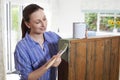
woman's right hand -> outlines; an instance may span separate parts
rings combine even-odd
[[[58,67],[61,62],[61,56],[62,55],[59,54],[55,55],[56,59],[53,65],[51,66],[55,67]]]
[[[59,54],[55,55],[45,64],[45,65],[48,70],[50,67],[58,67],[61,62],[61,55]]]

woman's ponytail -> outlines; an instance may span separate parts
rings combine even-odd
[[[26,25],[24,19],[22,19],[21,27],[22,33],[22,38],[24,38],[26,33],[27,31],[29,34],[30,30]]]

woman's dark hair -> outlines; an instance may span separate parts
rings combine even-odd
[[[43,10],[45,10],[43,8],[36,4],[31,4],[27,6],[26,6],[23,11],[23,18],[21,24],[22,34],[22,38],[24,38],[26,33],[26,32],[30,33],[30,29],[26,26],[25,21],[28,22],[29,22],[30,18],[30,15],[34,12],[40,9]]]

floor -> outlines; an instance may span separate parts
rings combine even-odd
[[[7,76],[6,80],[19,80],[20,78],[18,74],[7,74]],[[119,77],[120,75],[120,68],[119,70]],[[119,79],[120,80],[120,76]]]
[[[20,80],[19,75],[15,74],[9,74],[8,73],[7,78],[6,80],[19,80],[19,78]],[[120,78],[119,76],[119,80],[120,80]],[[120,74],[118,75],[120,76]]]

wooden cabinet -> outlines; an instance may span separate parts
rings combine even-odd
[[[59,50],[62,47],[63,43],[67,43],[69,45],[67,51],[62,55],[62,59],[63,59],[61,64],[60,65],[58,69],[58,80],[119,80],[119,63],[120,45],[120,37],[118,36],[108,36],[104,37],[97,37],[85,39],[64,39],[60,40],[59,45]]]

